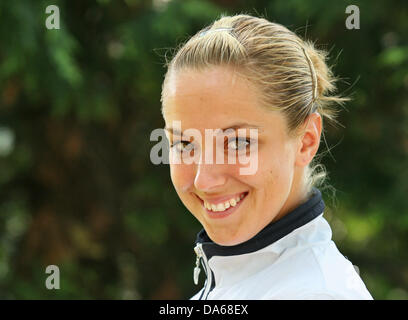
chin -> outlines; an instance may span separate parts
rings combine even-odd
[[[207,233],[211,240],[217,244],[223,246],[232,246],[237,245],[246,241],[250,239],[250,237],[242,237],[244,236],[236,237],[225,237],[225,235],[223,235],[219,236]]]

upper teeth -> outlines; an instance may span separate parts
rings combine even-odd
[[[204,206],[209,210],[216,212],[224,211],[230,207],[231,206],[236,206],[236,205],[244,196],[244,194],[241,194],[241,195],[224,202],[216,204],[211,204],[208,202],[204,200]]]

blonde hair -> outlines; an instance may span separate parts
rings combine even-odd
[[[260,98],[261,104],[270,109],[279,110],[285,115],[288,125],[288,132],[293,135],[311,113],[317,112],[324,118],[335,121],[337,109],[333,108],[333,104],[342,104],[349,99],[332,94],[337,90],[335,84],[337,80],[326,63],[327,51],[316,49],[312,42],[303,40],[293,32],[279,24],[271,22],[263,18],[254,17],[246,14],[239,14],[232,16],[222,16],[211,24],[198,32],[179,47],[171,60],[166,62],[167,72],[163,83],[161,100],[163,103],[163,93],[167,80],[172,72],[187,69],[201,70],[213,66],[232,66],[240,72],[260,90]],[[326,174],[324,167],[314,159],[311,169],[308,165],[305,176],[305,180],[309,193],[312,186],[318,185],[324,181]]]

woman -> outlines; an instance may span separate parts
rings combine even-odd
[[[347,99],[330,94],[335,90],[335,79],[325,62],[325,54],[284,27],[261,18],[242,14],[233,16],[224,16],[196,34],[181,47],[169,63],[162,90],[162,111],[170,144],[170,164],[171,178],[177,193],[184,204],[203,226],[197,237],[195,250],[197,257],[194,280],[197,285],[201,268],[200,261],[206,275],[204,287],[190,299],[373,299],[350,262],[339,251],[331,239],[331,228],[323,216],[324,204],[320,191],[315,187],[322,174],[316,174],[312,161],[319,147],[323,127],[322,118],[334,120],[335,111],[331,103],[342,103]],[[257,167],[248,174],[242,174],[242,169],[250,166],[255,158]],[[214,160],[220,153],[229,156],[227,163]],[[231,152],[236,158],[248,157],[250,161],[230,161]],[[221,132],[223,140],[215,144],[216,156],[214,152],[214,140]],[[218,130],[211,139],[207,139],[209,129]]]

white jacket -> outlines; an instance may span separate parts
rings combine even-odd
[[[335,244],[331,239],[332,235],[331,228],[323,216],[324,204],[320,191],[314,187],[314,194],[309,200],[279,220],[270,224],[249,241],[233,246],[220,246],[211,241],[203,228],[198,235],[195,249],[197,256],[197,265],[194,271],[196,280],[200,261],[207,277],[202,289],[191,298],[191,300],[204,299],[214,300],[271,299],[373,299],[351,262],[339,252]]]

